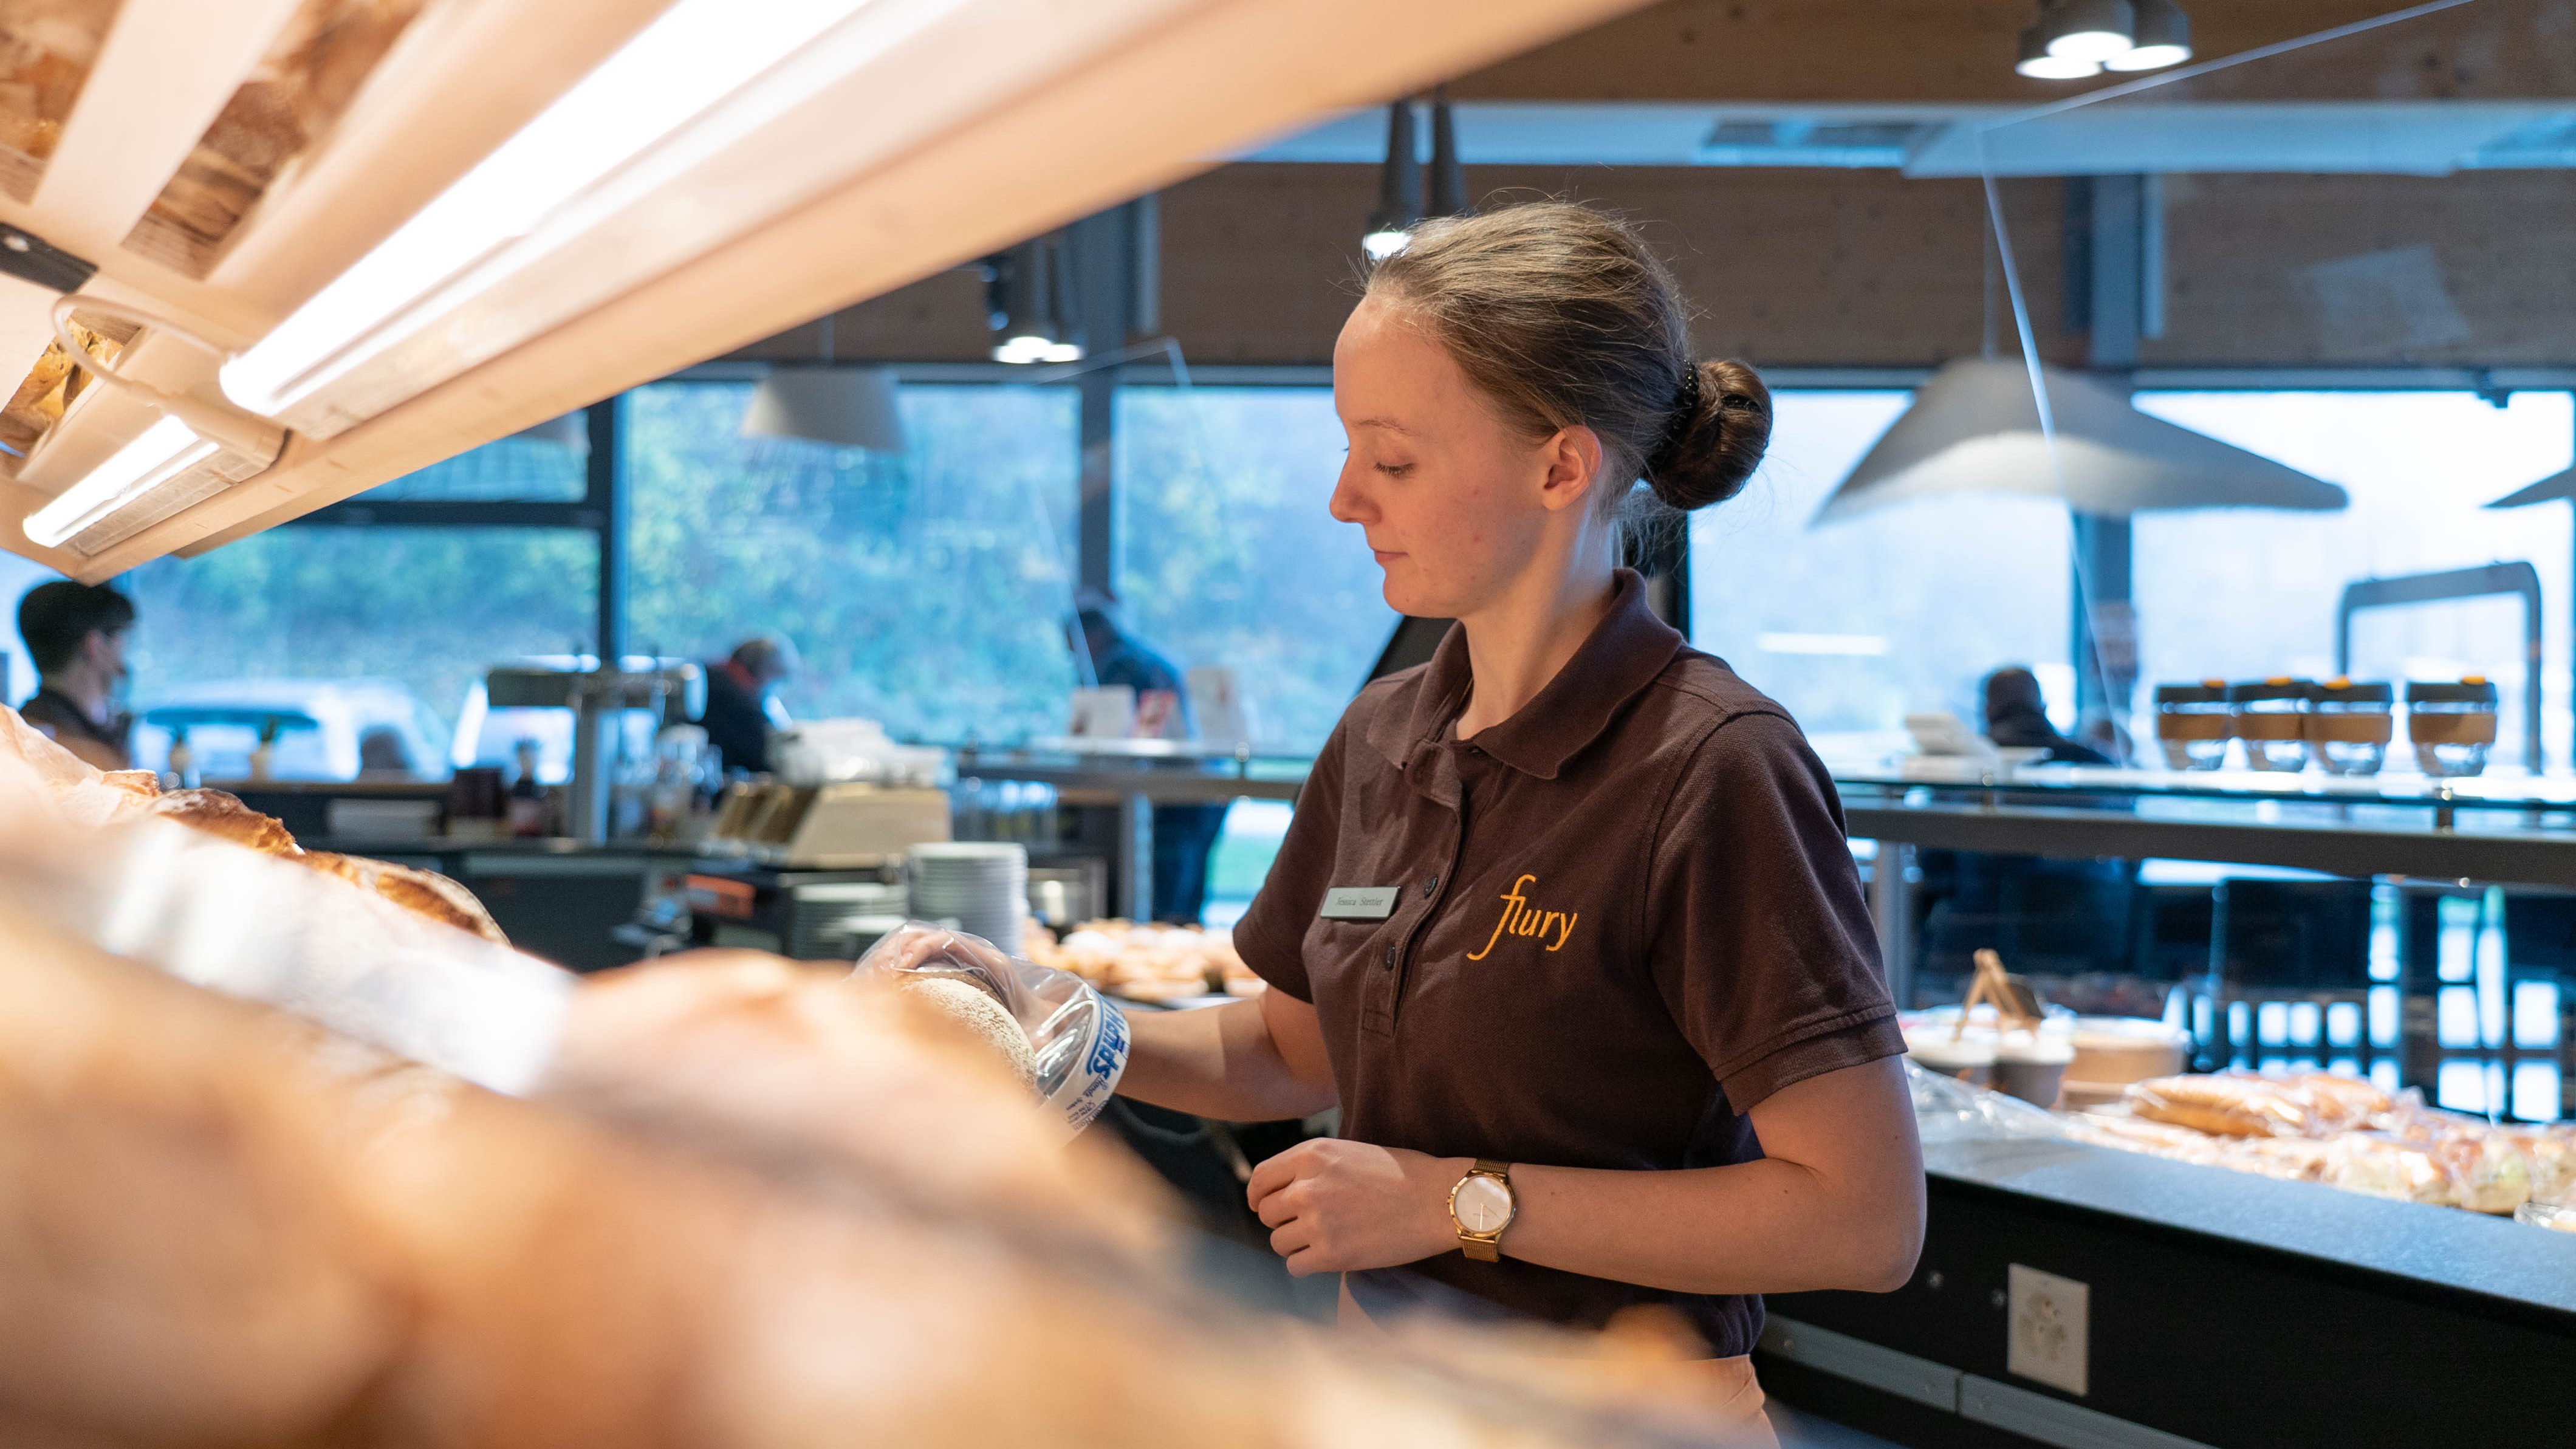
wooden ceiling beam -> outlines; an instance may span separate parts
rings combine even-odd
[[[173,550],[197,551],[290,519],[461,451],[934,272],[1207,167],[1209,159],[1342,108],[1372,104],[1623,11],[1635,0],[1421,0],[1391,8],[1376,0],[1199,0],[1156,29],[1035,91],[983,114],[807,207],[323,444],[297,439],[270,473],[151,528],[82,565],[79,577],[98,580]]]

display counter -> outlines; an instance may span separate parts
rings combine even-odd
[[[1892,1294],[1820,1293],[1772,1296],[1760,1370],[1777,1393],[1845,1423],[1909,1444],[2155,1446],[2159,1449],[2566,1442],[2576,1419],[2576,1237],[2502,1219],[2051,1139],[1928,1145],[1928,1239],[1912,1281]]]
[[[1136,920],[1152,920],[1153,811],[1158,806],[1223,804],[1239,798],[1294,801],[1312,761],[1305,757],[1257,754],[1248,749],[1213,749],[1183,741],[1060,739],[1038,741],[1026,747],[999,750],[962,747],[955,752],[955,773],[961,791],[987,781],[1017,781],[1052,787],[1061,806],[1090,815],[1077,834],[1081,848],[1106,859],[1112,913]],[[1032,848],[1032,861],[1041,859],[1044,850]]]
[[[2348,876],[2404,875],[2576,889],[2576,778],[2511,775],[2445,780],[2409,775],[2338,777],[2315,773],[2181,772],[2074,766],[2029,766],[2009,773],[1913,760],[1908,768],[1841,764],[1832,769],[1853,837],[1930,847],[2068,857],[2176,858],[2292,867]]]

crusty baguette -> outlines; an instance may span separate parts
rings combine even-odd
[[[506,935],[470,890],[448,877],[414,867],[336,853],[298,850],[293,858],[307,867],[344,879],[422,917],[475,934],[496,944],[509,945]]]
[[[149,813],[266,854],[293,855],[301,851],[282,821],[253,810],[229,792],[206,788],[190,788],[161,795],[149,803]]]

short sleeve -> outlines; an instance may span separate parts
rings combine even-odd
[[[1336,855],[1340,816],[1346,727],[1337,727],[1319,754],[1299,794],[1291,822],[1260,889],[1232,930],[1235,949],[1249,967],[1274,988],[1311,1004],[1314,994],[1302,958],[1305,930],[1319,911]]]
[[[1717,724],[1683,767],[1652,844],[1645,910],[1646,954],[1668,1008],[1740,1113],[1795,1082],[1904,1051],[1832,781],[1791,720],[1772,713],[1746,713]]]

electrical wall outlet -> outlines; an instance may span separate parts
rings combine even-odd
[[[2088,1394],[2089,1342],[2089,1285],[2014,1263],[2008,1266],[2007,1371],[2079,1396]]]

